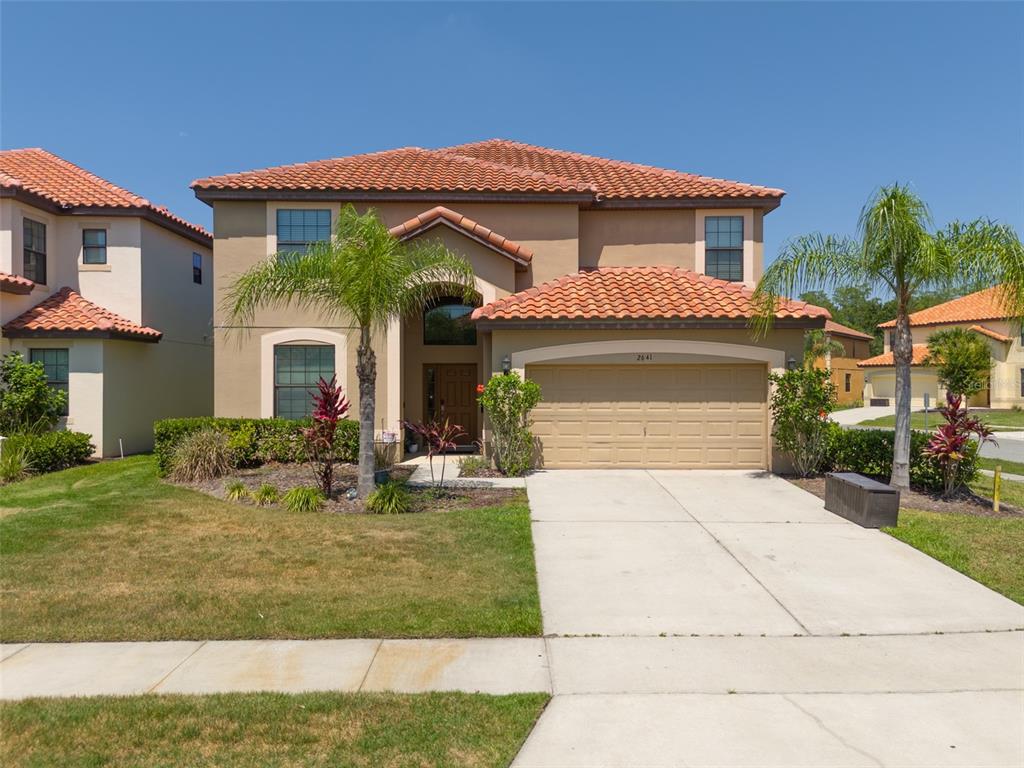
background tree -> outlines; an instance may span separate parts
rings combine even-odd
[[[279,253],[241,275],[227,293],[224,306],[234,325],[250,325],[259,307],[295,307],[315,312],[326,320],[352,324],[360,330],[357,352],[358,404],[360,428],[358,496],[365,498],[374,488],[374,442],[376,359],[371,340],[385,332],[390,322],[421,310],[428,301],[453,294],[471,302],[474,294],[473,272],[466,260],[448,250],[437,240],[398,241],[372,209],[361,215],[348,204],[341,211],[331,240],[311,244],[305,254]]]
[[[896,423],[891,484],[898,488],[909,489],[911,336],[909,317],[916,296],[933,291],[953,292],[1001,284],[1002,298],[1007,314],[1018,319],[1024,314],[1024,249],[1014,229],[982,218],[968,223],[954,222],[938,232],[932,231],[932,219],[925,203],[907,187],[897,184],[878,190],[860,213],[858,239],[817,233],[798,237],[786,243],[775,261],[766,270],[753,295],[759,311],[753,325],[760,336],[771,327],[778,300],[799,290],[834,290],[842,287],[872,285],[884,290],[896,303],[893,351],[896,371]]]
[[[833,339],[821,329],[813,329],[805,332],[804,341],[803,366],[807,368],[813,368],[816,361],[822,358],[833,356],[842,356],[845,352],[843,345],[839,342]]]
[[[925,363],[936,368],[939,381],[948,392],[968,399],[984,390],[988,384],[992,363],[991,349],[989,342],[976,333],[960,327],[935,332],[928,339],[928,357]]]

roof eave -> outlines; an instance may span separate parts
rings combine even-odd
[[[720,198],[694,197],[662,198],[596,198],[588,207],[594,209],[701,209],[726,208],[759,208],[766,214],[780,206],[782,195],[776,197],[736,197]]]
[[[277,189],[273,188],[243,189],[193,186],[195,197],[208,204],[222,200],[299,200],[409,202],[546,202],[588,203],[594,198],[591,192],[487,192],[456,190],[408,191],[397,190],[393,191],[333,189]]]
[[[16,328],[11,329],[3,328],[4,337],[13,338],[45,338],[49,339],[80,338],[135,341],[146,343],[158,343],[162,338],[162,333],[155,336],[138,334],[114,330],[81,330],[57,329],[47,330]]]
[[[681,329],[695,328],[706,329],[745,329],[750,327],[750,318],[703,318],[699,317],[677,318],[537,318],[504,318],[482,317],[475,321],[479,330],[560,329],[604,330],[611,329],[636,330]],[[777,318],[772,325],[776,329],[803,329],[824,328],[826,317],[806,317],[802,318]]]

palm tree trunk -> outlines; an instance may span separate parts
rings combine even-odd
[[[901,301],[898,311],[892,349],[894,356],[896,383],[895,394],[895,424],[893,465],[890,485],[901,490],[909,490],[910,484],[909,472],[911,433],[910,427],[911,405],[911,366],[913,354],[913,347],[906,302]]]
[[[357,493],[359,498],[365,498],[375,489],[374,472],[374,441],[376,362],[370,339],[370,328],[363,325],[360,330],[360,341],[357,351],[357,364],[356,368],[359,388],[359,418],[360,422],[359,445],[359,455]]]

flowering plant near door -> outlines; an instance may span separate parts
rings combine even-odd
[[[418,422],[403,421],[403,427],[421,438],[426,446],[431,476],[431,482],[435,483],[433,459],[439,453],[442,457],[440,480],[436,486],[439,490],[443,489],[444,477],[446,462],[446,453],[455,450],[457,446],[456,440],[467,435],[462,426],[452,423],[446,418],[443,422],[431,421],[422,423]]]

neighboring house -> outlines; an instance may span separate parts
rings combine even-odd
[[[0,150],[0,355],[16,350],[30,360],[43,362],[51,386],[68,391],[67,428],[91,434],[99,455],[108,456],[151,449],[153,420],[176,416],[212,414],[212,235],[146,200],[42,149]]]
[[[926,365],[928,337],[938,331],[960,326],[976,332],[988,341],[992,351],[993,365],[988,389],[971,399],[970,405],[1003,408],[1024,405],[1024,349],[1020,325],[1004,308],[1000,299],[998,287],[993,287],[910,314],[913,355],[911,379],[911,407],[923,407],[926,393],[932,405],[945,398],[945,391],[939,386],[936,369]],[[895,324],[894,320],[879,325],[885,332],[883,354],[862,361],[858,364],[865,372],[865,400],[877,404],[891,404],[895,402],[895,371],[892,350],[892,334]]]
[[[302,252],[310,242],[327,238],[342,204],[375,209],[399,238],[435,237],[468,260],[476,273],[477,301],[467,305],[452,297],[426,307],[377,338],[377,431],[396,432],[402,419],[449,418],[467,428],[469,442],[487,437],[475,387],[503,369],[524,374],[540,383],[544,399],[532,415],[546,467],[679,467],[762,468],[771,466],[768,374],[796,364],[802,356],[804,330],[824,327],[828,311],[796,300],[780,304],[774,330],[757,340],[748,329],[752,289],[763,270],[763,217],[780,204],[783,191],[496,139],[435,150],[408,148],[211,177],[192,182],[196,196],[214,207],[215,292],[221,297],[236,275],[280,251]],[[351,398],[357,397],[354,329],[306,311],[276,309],[261,310],[249,328],[230,328],[222,311],[215,311],[215,413],[221,416],[301,416],[310,412],[309,388],[321,376],[337,375]]]
[[[836,388],[838,404],[847,404],[859,401],[863,399],[864,375],[863,370],[858,366],[858,362],[870,356],[870,344],[874,337],[870,335],[840,324],[832,320],[827,320],[825,326],[826,336],[843,347],[843,355],[829,354],[815,361],[815,367],[830,370],[832,382]]]

